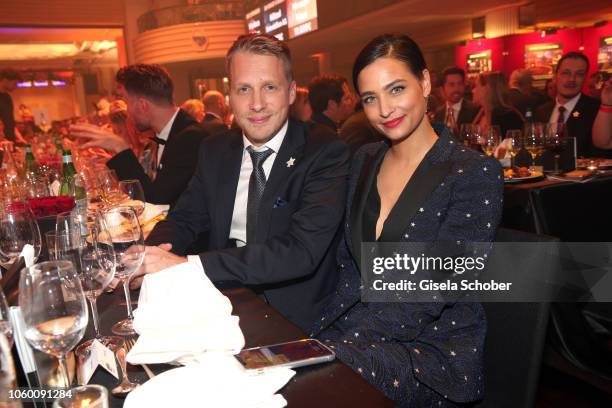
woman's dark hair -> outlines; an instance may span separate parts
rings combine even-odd
[[[358,82],[358,76],[363,69],[378,59],[384,57],[389,57],[397,59],[405,63],[409,69],[419,80],[423,80],[423,70],[427,68],[424,57],[418,45],[409,36],[398,34],[385,34],[375,38],[364,47],[357,57],[354,63],[352,77],[355,90],[359,93]]]

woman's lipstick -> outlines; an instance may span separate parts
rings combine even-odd
[[[399,117],[390,121],[385,122],[381,123],[387,128],[394,128],[400,124],[403,120],[405,116],[400,116],[402,117]]]

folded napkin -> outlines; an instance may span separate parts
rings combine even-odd
[[[25,244],[20,254],[20,257],[23,257],[25,262],[25,267],[29,267],[33,265],[35,261],[35,252],[34,247],[30,244]]]
[[[134,313],[134,328],[141,335],[127,356],[127,361],[133,364],[158,363],[171,363],[188,364],[199,360],[206,353],[212,351],[236,354],[244,347],[244,337],[238,324],[239,318],[231,315],[232,307],[229,299],[220,293],[201,270],[194,263],[186,262],[156,273],[146,275],[141,288],[138,306]]]
[[[145,208],[142,214],[139,218],[141,223],[146,223],[150,221],[163,214],[167,214],[169,209],[169,205],[157,205],[149,203],[145,203]]]
[[[201,359],[200,364],[182,367],[167,371],[156,376],[130,393],[125,400],[124,408],[142,407],[197,406],[233,408],[278,408],[286,406],[286,401],[281,394],[274,394],[285,385],[295,374],[293,370],[285,368],[276,368],[260,374],[248,374],[233,356],[217,353],[209,353]]]

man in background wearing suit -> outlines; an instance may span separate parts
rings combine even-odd
[[[343,214],[348,168],[348,150],[332,131],[323,126],[307,124],[288,119],[290,104],[295,100],[296,86],[292,76],[290,53],[287,45],[268,34],[242,35],[228,51],[227,61],[230,83],[230,104],[241,129],[213,136],[202,143],[197,170],[185,191],[165,222],[158,223],[147,242],[159,247],[147,246],[144,264],[136,274],[134,286],[139,285],[143,274],[154,272],[185,262],[192,262],[213,281],[235,280],[251,287],[287,318],[305,330],[309,327],[333,294],[337,278],[335,263],[336,237]],[[210,240],[207,252],[185,258],[183,254],[198,234],[205,231],[209,233]]]
[[[153,140],[158,144],[156,155],[156,173],[153,179],[148,176],[125,139],[105,129],[91,125],[74,125],[70,132],[77,137],[89,139],[82,147],[102,147],[114,156],[106,163],[108,167],[115,170],[120,180],[137,179],[142,185],[147,202],[158,204],[174,204],[187,185],[196,167],[200,142],[207,135],[194,118],[184,111],[176,107],[173,101],[173,83],[166,70],[158,65],[138,64],[121,68],[116,75],[119,96],[127,103],[128,115],[140,132],[151,129],[157,134]]]
[[[212,90],[214,91],[207,91],[202,98],[202,102],[204,103],[205,114],[202,123],[203,128],[211,135],[228,130],[228,128],[224,121],[227,114],[227,108],[224,96],[221,92]]]
[[[601,156],[606,157],[606,151],[595,148],[592,143],[592,128],[599,106],[599,101],[586,95],[581,92],[589,69],[589,62],[586,56],[579,52],[567,52],[559,61],[556,67],[555,78],[557,89],[556,100],[540,106],[536,112],[536,118],[538,122],[563,124],[568,136],[576,138],[577,152],[578,156]]]
[[[435,121],[441,122],[448,126],[450,125],[450,115],[449,111],[453,111],[454,126],[458,127],[462,124],[468,123],[472,123],[479,110],[479,108],[465,98],[465,74],[464,70],[458,67],[448,67],[442,72],[443,90],[445,98],[445,104],[436,110],[434,117]]]
[[[318,124],[326,126],[337,133],[341,125],[355,110],[355,98],[349,88],[346,78],[338,75],[324,75],[313,78],[308,85],[308,96],[312,111],[311,120]]]

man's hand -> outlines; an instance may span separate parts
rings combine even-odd
[[[97,147],[102,148],[110,152],[115,154],[127,149],[130,148],[129,144],[120,136],[110,131],[95,125],[89,124],[75,124],[70,127],[70,133],[77,138],[89,139],[79,147],[85,149],[92,147]]]
[[[143,263],[130,279],[130,289],[138,289],[141,285],[145,275],[149,273],[154,273],[162,270],[182,263],[187,262],[187,258],[176,255],[170,252],[172,245],[167,242],[156,247],[154,246],[147,246],[145,252],[145,257]]]

